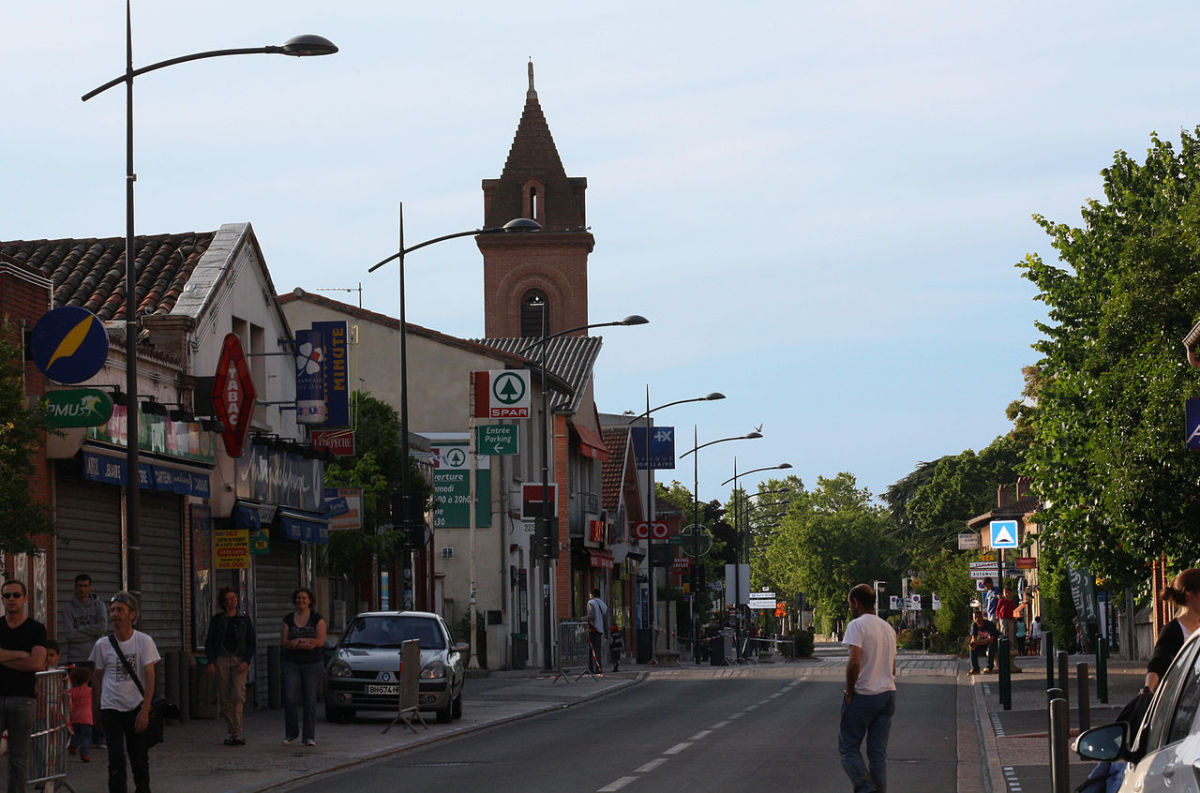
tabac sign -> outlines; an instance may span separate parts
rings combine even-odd
[[[256,394],[239,338],[231,333],[226,335],[213,384],[211,398],[217,417],[224,426],[223,438],[227,453],[234,458],[241,457],[256,401]]]

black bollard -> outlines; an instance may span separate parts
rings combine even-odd
[[[1096,685],[1098,701],[1104,704],[1108,704],[1107,664],[1108,648],[1107,639],[1101,636],[1097,644],[1096,659],[1096,666],[1097,678]]]
[[[282,692],[281,651],[280,646],[271,646],[267,648],[268,686],[268,709],[277,710],[281,706]]]
[[[1062,698],[1068,701],[1069,708],[1069,668],[1068,670],[1069,657],[1067,651],[1058,651],[1058,687],[1063,691]]]
[[[1057,698],[1050,701],[1050,756],[1052,793],[1070,793],[1069,765],[1069,707],[1066,699]]]
[[[1008,649],[1009,641],[1004,637],[1000,637],[997,642],[999,695],[999,702],[1004,710],[1011,710],[1011,676],[1010,659]]]
[[[1053,725],[1049,718],[1050,710],[1049,708],[1051,703],[1056,699],[1061,699],[1063,696],[1063,691],[1058,688],[1052,687],[1047,689],[1047,718],[1048,716],[1047,727],[1048,735],[1050,735]]]
[[[1077,698],[1077,704],[1079,728],[1080,733],[1090,728],[1090,704],[1088,670],[1088,665],[1085,661],[1076,664]]]
[[[1046,661],[1046,684],[1048,689],[1055,687],[1054,659],[1054,655],[1052,633],[1046,630],[1043,635],[1043,642]]]

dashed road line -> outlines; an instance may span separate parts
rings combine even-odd
[[[624,776],[603,787],[597,789],[597,793],[614,793],[632,782],[636,781],[639,777],[629,776]]]
[[[724,720],[715,724],[710,727],[710,730],[715,730],[720,729],[730,724],[730,720]]]
[[[664,755],[675,755],[689,748],[693,744],[690,742],[682,742],[668,749],[663,752]]]
[[[656,769],[668,761],[668,758],[660,757],[646,763],[642,766],[634,770],[634,773],[648,773]]]
[[[711,734],[712,730],[704,730],[690,737],[688,740],[693,742],[698,741]]]

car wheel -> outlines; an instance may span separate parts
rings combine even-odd
[[[437,723],[443,724],[451,722],[453,717],[453,700],[451,699],[444,708],[435,709],[435,715]]]
[[[452,708],[451,710],[453,719],[461,719],[463,712],[463,693],[461,689],[452,702]]]
[[[334,723],[343,723],[352,720],[356,712],[351,709],[332,707],[327,705],[325,709],[325,717],[327,721]]]

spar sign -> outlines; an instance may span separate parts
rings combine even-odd
[[[513,419],[526,419],[530,417],[531,396],[530,391],[530,371],[525,370],[494,370],[473,372],[475,396],[474,417],[496,419],[502,418]]]
[[[227,453],[234,458],[241,457],[256,401],[256,393],[238,336],[230,333],[225,338],[210,396],[217,417],[224,427],[223,438]]]

